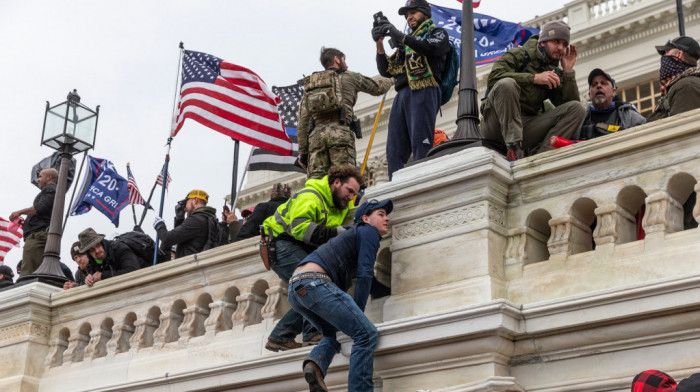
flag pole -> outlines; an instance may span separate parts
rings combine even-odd
[[[232,175],[231,193],[230,200],[231,210],[233,211],[234,206],[234,202],[237,198],[237,172],[238,168],[239,148],[240,143],[238,140],[231,138],[235,141],[233,162]]]
[[[136,216],[135,207],[133,203],[130,203],[132,208],[132,212],[134,224],[135,226],[139,226],[137,224],[137,220]],[[129,173],[130,169],[130,164],[131,163],[127,162],[127,170]]]
[[[63,225],[61,231],[61,232],[65,232],[65,227],[71,211],[70,206],[72,206],[77,188],[78,186],[76,181],[71,197],[69,204],[69,208],[63,221]],[[86,160],[87,154],[88,151],[86,150],[83,157],[79,170],[78,175],[73,178],[76,180],[81,176],[85,160]]]
[[[171,129],[170,136],[167,141],[167,149],[162,174],[163,176],[161,197],[158,217],[162,217],[163,213],[165,193],[166,193],[168,168],[170,159],[169,155],[173,138],[172,132],[172,128],[176,122],[171,116]],[[179,56],[176,75],[175,91],[173,105],[172,115],[175,116],[177,107],[178,97],[178,87],[180,82],[181,66],[182,60],[184,53],[184,43],[180,41],[179,46],[180,51]],[[159,247],[159,238],[156,232],[155,246],[153,258],[153,265],[157,264],[157,259]]]
[[[678,24],[680,36],[685,36],[685,29],[684,22],[683,9],[682,0],[676,0],[677,13],[678,19]]]
[[[148,206],[150,206],[151,200],[157,185],[157,181],[155,181],[153,186],[151,190],[147,201],[146,202],[147,205],[145,206],[140,219],[138,226],[142,225],[148,210]]]
[[[372,132],[370,137],[366,151],[361,168],[361,174],[365,174],[364,173],[373,142],[384,105],[387,93],[384,93],[384,96],[383,96],[379,106],[378,112],[375,118],[375,122],[374,123]]]
[[[237,204],[238,196],[240,193],[243,183],[245,180],[247,173],[248,173],[249,163],[251,159],[253,151],[252,147],[251,149],[245,166],[244,172],[241,179],[239,186],[238,184],[238,189],[236,193],[236,197],[231,208],[232,211],[234,211]]]

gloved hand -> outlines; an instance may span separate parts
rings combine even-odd
[[[380,39],[384,37],[384,30],[387,30],[383,27],[384,26],[380,24],[372,28],[371,32],[373,41],[376,42]]]
[[[165,222],[164,221],[161,217],[157,216],[156,215],[153,225],[154,229],[156,229],[157,230],[159,225],[161,225],[165,226]]]
[[[391,37],[396,43],[400,43],[403,41],[404,37],[404,33],[403,33],[397,29],[394,25],[388,22],[386,23],[381,23],[379,26],[383,28],[384,35],[387,36],[387,35]]]
[[[179,220],[184,220],[185,216],[185,207],[186,201],[185,203],[181,202],[178,202],[174,208],[175,212],[175,218],[176,220],[181,219]]]
[[[305,170],[307,169],[308,165],[308,155],[299,153],[298,160],[300,166]]]

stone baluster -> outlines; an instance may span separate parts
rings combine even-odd
[[[183,320],[183,316],[177,313],[170,311],[160,314],[160,325],[154,333],[154,347],[162,347],[167,343],[177,341],[179,337],[178,328]]]
[[[506,265],[511,265],[525,262],[524,261],[525,257],[526,231],[526,227],[519,227],[509,231],[509,234],[507,238],[506,250],[505,255]]]
[[[646,235],[657,233],[671,233],[683,230],[683,207],[679,202],[674,199],[665,191],[660,191],[649,196],[645,199],[646,207],[645,214],[642,223]]]
[[[209,315],[209,309],[199,306],[196,303],[183,311],[184,315],[184,319],[178,329],[179,335],[180,336],[179,341],[185,344],[190,338],[203,335],[205,333],[204,322]]]
[[[594,212],[597,217],[597,224],[593,234],[596,245],[623,243],[631,242],[637,240],[637,225],[636,218],[630,213],[616,204],[609,204],[595,209]]]
[[[700,222],[700,198],[696,198],[696,203],[693,209],[693,215],[695,219],[699,224]],[[696,195],[700,195],[700,183],[697,183],[694,188]]]
[[[101,327],[97,329],[90,332],[90,340],[85,350],[85,357],[90,358],[98,358],[106,356],[107,352],[106,345],[112,336],[112,329],[108,330]]]
[[[124,323],[120,323],[114,325],[112,329],[112,338],[108,341],[106,346],[107,350],[107,355],[111,357],[118,353],[127,352],[130,348],[129,341],[135,330],[134,326]]]
[[[236,300],[238,304],[236,311],[233,315],[233,327],[239,326],[243,327],[255,324],[261,321],[262,319],[260,312],[263,304],[264,306],[265,299],[252,293],[248,293],[237,296]]]
[[[64,357],[64,354],[67,349],[69,345],[69,342],[59,336],[54,339],[50,344],[49,354],[47,356],[45,363],[45,367],[53,367],[62,365]]]
[[[279,319],[291,308],[287,300],[287,289],[286,284],[280,282],[282,285],[269,288],[264,292],[267,296],[267,300],[262,308],[261,313],[263,319]]]
[[[159,321],[153,319],[149,317],[143,320],[136,320],[135,325],[135,331],[129,340],[129,344],[132,350],[138,350],[144,348],[153,346],[154,340],[154,334],[159,325]]]
[[[204,328],[208,336],[223,331],[232,329],[232,315],[236,308],[236,305],[223,300],[219,300],[211,303],[209,305],[210,310],[209,315],[204,322]]]
[[[63,356],[63,363],[80,362],[84,359],[84,351],[90,340],[90,337],[87,335],[79,332],[69,337],[68,342],[68,348],[64,351]]]
[[[579,253],[592,250],[592,239],[590,227],[574,216],[569,215],[549,220],[549,224],[551,228],[551,234],[547,244],[549,251],[551,257],[558,255],[567,255]]]

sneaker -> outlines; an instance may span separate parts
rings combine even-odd
[[[309,386],[309,392],[329,392],[325,384],[322,373],[319,367],[312,361],[308,361],[304,366],[303,370],[305,379]]]
[[[506,157],[507,161],[512,162],[516,161],[516,160],[524,158],[524,153],[521,147],[521,143],[519,142],[515,142],[517,143],[509,143],[505,146],[507,146],[507,152]]]
[[[269,339],[266,345],[265,344],[265,349],[275,352],[296,349],[302,347],[302,344],[295,341],[285,342],[280,342]]]
[[[318,334],[316,335],[315,335],[311,338],[309,340],[305,341],[302,342],[302,346],[317,345],[322,338],[323,336],[322,334]]]

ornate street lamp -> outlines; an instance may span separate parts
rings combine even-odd
[[[62,225],[69,166],[72,155],[82,152],[94,147],[99,110],[99,106],[94,110],[80,103],[80,98],[75,89],[68,94],[67,101],[51,107],[47,100],[46,105],[46,110],[41,144],[57,150],[61,157],[61,162],[49,230],[42,263],[36,271],[19,279],[18,282],[39,281],[61,287],[67,279],[60,268],[60,243],[62,235]]]

